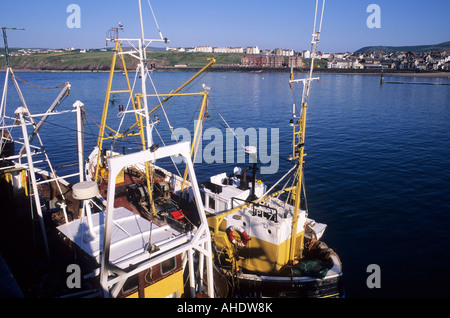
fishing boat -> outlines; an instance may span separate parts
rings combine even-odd
[[[257,148],[250,145],[244,148],[253,164],[247,167],[237,167],[230,173],[225,172],[212,176],[201,188],[203,201],[212,237],[216,267],[219,273],[216,277],[216,284],[222,285],[220,297],[310,297],[315,298],[340,297],[344,295],[342,264],[337,253],[321,240],[327,226],[310,218],[304,188],[304,167],[306,127],[306,118],[311,85],[317,78],[313,78],[315,52],[320,37],[324,8],[324,0],[320,9],[317,0],[312,45],[313,53],[309,77],[304,79],[295,79],[292,70],[289,84],[294,91],[296,83],[303,83],[302,103],[300,109],[294,104],[290,124],[293,128],[292,141],[292,153],[289,158],[294,166],[271,187],[258,179]],[[316,19],[321,12],[320,20]]]
[[[65,252],[59,249],[56,226],[77,217],[79,212],[77,200],[73,198],[69,179],[82,176],[83,169],[77,169],[77,172],[64,175],[57,175],[55,170],[59,168],[53,165],[40,133],[51,117],[58,116],[67,119],[75,114],[77,123],[81,123],[83,104],[79,101],[67,110],[59,111],[58,108],[70,94],[72,86],[68,82],[52,87],[44,87],[31,84],[18,77],[12,68],[9,54],[7,32],[22,29],[2,27],[6,56],[6,66],[5,78],[0,109],[1,152],[0,167],[0,199],[2,203],[0,214],[1,237],[0,248],[1,257],[4,267],[13,279],[10,280],[16,296],[33,297],[41,297],[47,294],[46,282],[51,280],[55,283],[65,270],[60,267],[66,265]],[[34,101],[28,102],[19,82],[25,85],[31,85],[33,89],[50,91],[61,88],[60,92],[45,112],[32,112],[33,108],[39,105]],[[16,104],[10,103],[12,93],[16,93]],[[81,141],[81,129],[76,133]],[[14,85],[14,90],[9,90],[10,85]]]
[[[211,60],[203,69],[179,88],[167,94],[162,94],[157,91],[151,75],[154,67],[148,63],[146,49],[152,42],[168,43],[159,30],[160,39],[145,39],[141,1],[139,2],[141,29],[141,39],[120,38],[121,25],[110,30],[106,40],[114,43],[114,50],[98,137],[97,145],[89,155],[84,170],[87,181],[80,185],[83,189],[82,198],[97,197],[106,202],[106,217],[103,225],[101,217],[77,221],[59,228],[68,238],[102,265],[94,276],[99,275],[102,286],[113,296],[142,297],[195,297],[198,293],[214,297],[212,254],[210,235],[193,166],[192,147],[187,141],[168,145],[162,140],[162,147],[154,141],[153,134],[161,120],[155,111],[160,110],[172,129],[163,105],[173,98],[189,96],[201,99],[202,109],[208,100],[208,92],[190,93],[179,92],[214,64],[216,60]],[[157,161],[164,159],[174,161],[173,157],[180,157],[185,164],[184,176],[174,164],[177,173],[171,172],[157,165]],[[120,100],[124,95],[128,105],[117,105],[120,119],[118,128],[112,130],[109,120],[115,98]],[[133,85],[125,56],[131,56],[138,61]],[[131,139],[139,139],[139,150],[128,153],[130,147],[119,147]],[[188,184],[192,197],[188,200],[181,200],[180,194],[184,184]],[[105,235],[103,250],[96,234],[103,231]],[[121,76],[116,82],[115,75],[119,63],[122,63]],[[84,228],[85,232],[81,239],[74,228]],[[152,85],[154,93],[148,93],[147,83]],[[186,278],[190,282],[188,291],[184,290]],[[116,88],[117,82],[123,83],[124,87]],[[131,49],[125,51],[124,43],[128,44]],[[153,100],[156,104],[151,110],[149,106]],[[95,239],[86,241],[87,236]],[[132,223],[127,227],[128,220]]]
[[[160,147],[153,143],[152,132],[157,121],[150,120],[146,83],[150,76],[145,50],[152,42],[168,42],[165,38],[151,40],[145,39],[141,1],[138,1],[142,34],[141,38],[124,40],[132,44],[133,51],[122,52],[122,40],[116,36],[108,37],[106,41],[113,41],[116,47],[113,58],[98,145],[86,162],[84,157],[83,120],[87,114],[81,101],[76,102],[71,113],[76,113],[78,154],[77,173],[63,177],[36,168],[32,156],[39,154],[39,150],[30,145],[44,121],[36,124],[26,104],[8,60],[8,66],[2,103],[2,115],[6,102],[8,79],[11,75],[23,105],[16,110],[17,120],[22,127],[24,146],[28,161],[24,164],[14,162],[22,156],[14,154],[13,144],[21,139],[12,137],[10,128],[16,124],[6,125],[2,120],[2,185],[7,189],[1,193],[10,193],[7,217],[16,218],[20,232],[14,228],[1,234],[15,232],[20,239],[13,239],[15,243],[27,246],[25,238],[27,232],[14,207],[33,197],[35,201],[27,206],[28,214],[37,215],[41,231],[39,242],[45,249],[44,258],[38,275],[29,269],[36,266],[31,254],[18,249],[16,257],[8,257],[7,262],[18,280],[26,280],[25,288],[32,285],[36,297],[175,298],[203,296],[214,297],[211,239],[191,157],[191,146],[189,142],[178,142]],[[129,111],[136,120],[137,133],[131,133],[141,138],[142,148],[126,154],[103,150],[104,130],[108,126],[106,121],[116,60],[119,56],[123,62],[125,53],[139,60],[136,76],[141,80],[141,91],[135,94],[130,84],[126,67],[124,72],[133,109]],[[193,198],[189,203],[189,215],[196,223],[189,222],[182,212],[182,207],[171,196],[172,190],[182,185],[184,179],[156,166],[156,160],[178,157],[185,167],[184,180],[190,179],[190,192]],[[71,87],[67,82],[63,91],[47,113],[38,115],[44,118],[55,114],[54,110]],[[55,190],[50,186],[46,188],[38,187],[42,183],[57,183],[61,191],[60,195],[44,193]],[[76,184],[67,182],[68,177],[78,177]],[[32,125],[34,130],[29,136],[26,125]],[[195,94],[206,101],[207,93]],[[166,99],[174,96],[177,92],[171,92]],[[126,133],[115,137],[124,139]],[[5,115],[1,119],[14,119]]]

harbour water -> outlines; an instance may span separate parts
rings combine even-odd
[[[450,203],[450,144],[449,140],[450,114],[450,88],[445,85],[380,84],[380,77],[371,75],[338,75],[320,74],[320,81],[313,84],[309,105],[307,122],[305,178],[310,217],[329,225],[323,240],[340,255],[344,271],[346,296],[350,298],[371,297],[385,298],[426,297],[449,297]],[[209,113],[204,129],[218,127],[225,135],[226,125],[221,119],[222,115],[231,128],[255,128],[258,132],[267,127],[269,134],[268,153],[278,150],[277,175],[269,174],[260,176],[265,181],[273,182],[290,169],[291,163],[287,159],[290,152],[292,132],[289,123],[294,102],[300,105],[302,87],[295,87],[295,96],[288,86],[289,74],[276,73],[210,72],[194,85],[191,91],[203,91],[201,83],[211,87]],[[87,155],[95,145],[98,128],[93,122],[100,123],[108,76],[106,73],[18,73],[19,78],[38,86],[53,86],[68,81],[72,84],[71,94],[59,110],[70,109],[76,100],[82,101],[89,116],[86,129],[85,146]],[[75,118],[63,122],[50,118],[40,133],[54,166],[77,162],[76,151]],[[190,100],[186,103],[168,104],[165,109],[172,126],[193,129],[194,112],[198,109],[199,100]],[[21,83],[24,95],[33,113],[45,111],[59,92],[33,88]],[[167,93],[176,88],[194,74],[187,72],[156,72],[153,77],[159,93]],[[224,155],[223,162],[196,163],[197,178],[203,182],[218,171],[231,172],[237,162],[227,162]],[[371,274],[366,271],[371,264],[379,265],[381,288],[368,288],[367,280]],[[427,78],[392,76],[390,81],[450,83],[449,78]],[[166,143],[170,143],[170,133],[164,114],[160,114],[159,132]],[[20,103],[16,95],[11,92],[8,97],[9,113],[13,113]],[[116,96],[111,104],[111,115],[116,118],[118,104],[126,104],[127,100]],[[74,167],[62,167],[57,169],[61,173],[73,171]],[[270,135],[271,129],[280,132],[277,138]],[[134,146],[126,143],[127,151]],[[211,141],[204,140],[203,148]],[[4,79],[2,74],[0,82],[2,88]],[[271,141],[276,141],[276,147],[270,145]]]

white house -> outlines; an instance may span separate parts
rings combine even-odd
[[[331,68],[340,69],[345,69],[352,68],[353,66],[353,61],[349,60],[345,60],[335,59],[333,61],[329,61],[327,64],[327,67],[331,69]]]
[[[195,48],[195,52],[208,53],[213,53],[213,48],[210,46],[200,46]]]
[[[307,59],[311,58],[311,52],[308,50],[303,50],[301,54],[303,58]]]
[[[260,54],[260,50],[258,46],[254,46],[252,47],[247,47],[246,52],[248,54]]]

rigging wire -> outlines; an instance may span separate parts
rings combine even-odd
[[[120,113],[116,116],[119,118],[121,118],[121,120],[119,126],[117,130],[117,134],[119,134],[120,131],[123,124],[124,118],[126,117],[124,113],[122,112],[118,112]],[[138,71],[139,66],[136,70],[134,81],[131,89],[131,93],[132,93],[134,92],[136,83],[137,82],[138,72]],[[125,111],[128,111],[130,105],[132,100],[132,95],[134,94],[131,94],[131,95],[128,100],[127,107],[126,105]]]
[[[155,22],[157,28],[160,36],[161,40],[164,40],[164,38],[161,31],[158,23],[153,9],[151,5],[149,0],[147,0],[149,6]]]
[[[162,103],[161,99],[154,83],[151,76],[150,75],[148,69],[147,69],[146,73],[146,77],[148,77],[151,83],[154,90],[160,106],[163,112],[170,130],[173,136],[173,126],[171,125],[164,107]],[[175,141],[178,142],[177,138],[175,138]]]
[[[245,148],[245,146],[241,141],[234,131],[229,125],[228,123],[221,114],[218,110],[214,104],[214,103],[211,102],[211,103],[213,107],[217,112],[219,116],[220,116],[222,120],[230,131],[234,136],[235,137],[237,142],[241,145],[244,150]]]
[[[43,87],[34,85],[27,82],[17,76],[16,74],[12,73],[11,74],[12,76],[25,84],[35,88],[44,89],[52,89],[61,88],[67,85],[69,83],[63,83],[59,85],[51,87]]]
[[[309,97],[313,72],[314,70],[314,61],[315,63],[317,45],[320,40],[320,36],[321,32],[323,19],[325,4],[325,0],[322,1],[321,16],[320,18],[318,32],[316,32],[317,24],[318,10],[319,0],[316,0],[316,4],[315,15],[313,31],[312,48],[311,69],[310,67],[309,79],[306,92],[305,98]]]
[[[272,190],[276,188],[281,181],[293,172],[297,167],[297,165],[296,165],[289,171],[280,179],[268,190],[260,197],[262,198],[266,197]],[[283,190],[285,188],[284,186]]]
[[[241,144],[243,143],[239,141],[238,136],[237,137],[235,133],[234,135],[234,130],[230,127],[226,121],[220,113],[217,108],[214,104],[210,98],[210,100],[211,104],[217,112],[222,119],[224,121],[225,125],[209,114],[208,115],[207,117],[211,118],[213,120],[221,126],[226,129],[230,130],[230,132],[232,132],[234,136],[241,145],[244,150],[245,148],[246,147]],[[288,162],[292,162],[292,161],[286,158],[285,158],[279,154],[277,154],[278,158],[284,161]],[[267,148],[263,148],[259,146],[259,149],[262,149],[266,151],[266,154],[268,150]]]
[[[171,156],[170,158],[174,166],[177,171],[178,174],[181,178],[181,174],[176,164],[175,163],[173,158]],[[163,146],[167,146],[166,145],[164,142],[164,141],[156,127],[154,127],[155,130],[160,139],[163,144]]]

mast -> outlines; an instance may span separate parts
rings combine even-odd
[[[135,109],[131,111],[125,111],[124,114],[134,112],[136,115],[138,123],[144,116],[145,127],[139,127],[145,136],[142,140],[144,149],[153,146],[152,133],[154,123],[150,119],[150,114],[148,106],[147,93],[147,86],[146,81],[149,76],[147,56],[146,50],[149,45],[154,42],[161,42],[168,43],[168,39],[162,37],[159,39],[145,39],[143,18],[141,0],[138,0],[141,32],[141,37],[138,39],[119,38],[119,30],[123,30],[122,25],[118,28],[114,28],[108,33],[112,35],[105,40],[115,42],[114,55],[112,63],[108,85],[103,112],[101,127],[99,135],[98,147],[101,152],[103,140],[112,138],[104,137],[106,127],[119,137],[124,137],[124,134],[119,135],[119,132],[114,131],[106,126],[106,120],[110,95],[113,93],[128,93],[133,100],[133,93],[125,63],[124,55],[129,55],[139,60],[138,67],[141,81],[142,101],[142,109]],[[112,91],[111,89],[117,58],[120,56],[124,69],[125,76],[127,80],[128,90],[122,91]],[[134,49],[134,51],[124,52],[122,48],[122,42],[127,41]],[[96,172],[95,180],[99,174]]]
[[[299,116],[297,116],[295,103],[293,109],[293,118],[290,123],[293,127],[293,148],[292,159],[297,161],[297,178],[294,193],[294,208],[290,246],[289,262],[291,263],[296,259],[302,257],[302,249],[304,236],[302,233],[299,239],[297,237],[297,232],[300,209],[304,162],[305,152],[304,154],[307,110],[308,106],[307,102],[310,92],[311,85],[314,80],[319,80],[319,78],[313,78],[314,65],[317,45],[320,39],[325,4],[325,0],[322,0],[321,15],[319,21],[318,31],[315,31],[317,27],[319,0],[316,1],[314,24],[312,38],[312,54],[309,77],[305,79],[294,80],[293,71],[292,71],[289,83],[292,90],[292,83],[302,82],[303,84],[302,102]]]
[[[12,28],[2,27],[2,34],[4,42],[5,51],[5,55],[7,66],[3,92],[2,97],[0,109],[0,115],[2,119],[3,120],[6,104],[8,81],[9,75],[12,71],[10,60],[9,52],[9,48],[7,38],[7,34],[6,30],[24,30],[26,29],[18,28]]]
[[[140,56],[140,65],[141,79],[142,79],[141,83],[143,99],[145,119],[146,123],[147,131],[146,130],[147,136],[147,142],[149,147],[153,145],[152,134],[152,128],[150,124],[148,105],[147,92],[146,84],[147,68],[147,57],[145,41],[144,29],[141,0],[138,0],[139,4],[140,23],[141,27],[141,33],[140,48],[139,52]]]
[[[187,233],[171,238],[171,242],[158,247],[158,255],[152,256],[146,247],[146,258],[139,263],[131,265],[126,270],[122,270],[115,265],[110,264],[111,244],[115,191],[108,191],[104,231],[103,250],[101,257],[100,282],[103,287],[105,296],[117,296],[127,279],[140,272],[182,253],[186,255],[186,265],[189,271],[189,280],[192,296],[195,297],[196,291],[202,291],[203,276],[206,272],[207,292],[210,297],[214,296],[211,238],[197,181],[191,158],[191,148],[189,143],[178,143],[160,148],[153,144],[152,135],[153,126],[159,122],[156,118],[154,122],[149,119],[151,114],[173,96],[190,95],[173,93],[167,94],[158,94],[149,73],[146,49],[154,41],[168,43],[167,39],[163,38],[158,28],[160,39],[152,40],[145,39],[142,12],[141,0],[138,0],[139,8],[141,32],[141,39],[119,39],[117,34],[115,38],[116,47],[104,107],[101,130],[99,136],[99,158],[101,154],[103,140],[125,137],[130,128],[124,133],[116,132],[106,126],[106,115],[110,97],[112,79],[114,71],[115,60],[119,54],[124,64],[123,55],[127,54],[139,60],[137,73],[141,74],[141,93],[133,95],[133,91],[128,82],[129,89],[125,91],[115,91],[130,94],[130,99],[133,105],[133,110],[121,110],[122,114],[135,113],[137,123],[142,139],[142,151],[121,156],[109,157],[107,163],[109,175],[108,180],[108,189],[114,189],[119,172],[129,166],[145,163],[149,200],[152,206],[153,215],[156,216],[154,204],[152,197],[150,162],[154,163],[158,160],[175,156],[181,156],[184,160],[188,174],[191,179],[195,202],[201,222],[196,231]],[[158,106],[149,112],[147,97],[157,97],[159,101]],[[126,40],[133,48],[134,52],[123,52],[121,42]],[[151,80],[155,93],[154,95],[147,94],[146,79]],[[114,132],[115,136],[106,138],[104,133],[105,127]],[[206,108],[208,94],[202,92],[204,108]],[[199,280],[196,282],[195,267],[199,269]],[[193,254],[198,254],[198,265],[195,258]],[[169,127],[172,129],[164,111]],[[161,97],[167,97],[162,102]],[[125,75],[128,81],[127,71]],[[153,10],[150,5],[153,16]],[[213,61],[210,66],[216,62]]]
[[[103,144],[105,140],[111,140],[133,136],[140,135],[143,151],[154,146],[153,141],[152,133],[154,125],[160,122],[155,118],[154,123],[151,119],[152,114],[161,107],[174,96],[180,96],[179,92],[216,63],[216,59],[208,59],[210,62],[176,90],[171,92],[166,98],[162,100],[163,95],[157,93],[149,73],[146,48],[153,42],[161,42],[168,43],[168,39],[163,37],[161,32],[152,7],[149,5],[159,33],[160,39],[145,39],[142,5],[140,0],[138,0],[141,34],[140,39],[119,38],[119,31],[123,30],[121,22],[118,27],[108,30],[106,42],[114,41],[115,45],[104,105],[103,112],[97,144],[99,155],[97,158],[94,180],[98,182],[99,178],[100,169],[103,163],[100,156],[103,149]],[[136,122],[122,132],[116,131],[107,126],[106,122],[111,95],[117,93],[127,93],[133,105],[134,110],[121,110],[122,114],[134,113],[136,118]],[[129,55],[139,61],[137,71],[140,75],[140,79],[141,93],[133,95],[134,86],[131,85],[124,57],[125,55]],[[112,90],[112,84],[117,61],[120,57],[127,83],[127,90]],[[158,105],[150,110],[148,100],[149,96],[158,97]],[[151,81],[155,91],[155,95],[148,94],[147,79]],[[122,45],[124,41],[129,43],[134,51],[124,51]],[[171,130],[173,129],[163,108],[164,114]],[[139,133],[135,133],[131,132],[137,125]],[[110,134],[106,134],[106,130],[110,130]]]
[[[2,27],[3,38],[4,40],[5,53],[7,65],[7,69],[11,68],[10,67],[9,50],[7,40],[6,28],[7,29],[9,28]]]
[[[6,59],[7,63],[7,68],[9,68],[11,67],[10,63],[9,50],[7,39],[7,35],[6,30],[24,30],[26,29],[18,28],[13,28],[1,27],[4,40],[5,52]]]

